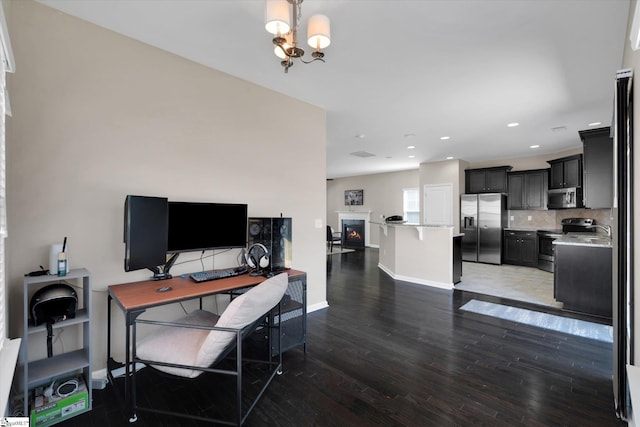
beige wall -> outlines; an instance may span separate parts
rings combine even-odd
[[[339,226],[337,211],[371,211],[371,221],[382,221],[381,215],[387,216],[403,214],[403,195],[402,190],[406,188],[419,188],[419,175],[418,170],[405,171],[357,176],[333,179],[326,182],[327,205],[327,224],[331,226],[337,231]],[[364,204],[360,206],[344,206],[344,190],[364,189]],[[378,247],[380,243],[379,227],[371,227],[370,246]]]
[[[7,120],[8,213],[7,274],[10,302],[10,336],[22,335],[22,274],[47,264],[48,246],[68,236],[70,267],[86,267],[92,272],[94,291],[93,338],[94,370],[105,366],[107,286],[114,284],[148,278],[148,271],[123,272],[123,205],[126,194],[165,196],[172,200],[248,203],[250,216],[289,216],[293,218],[293,266],[308,273],[308,304],[322,306],[326,300],[325,229],[316,227],[316,220],[325,221],[326,156],[325,115],[323,110],[194,63],[27,0],[10,1],[7,18],[17,66],[16,73],[8,77],[13,116]],[[235,266],[237,251],[215,256],[215,268]],[[176,266],[175,273],[187,272],[201,269],[199,261]],[[288,116],[287,133],[277,126],[282,116]],[[213,268],[213,260],[206,259],[204,268]]]

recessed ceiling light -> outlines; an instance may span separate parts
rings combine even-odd
[[[532,145],[528,148],[535,149],[540,147],[540,145]]]
[[[563,132],[567,130],[567,127],[565,126],[557,126],[552,128],[551,127],[552,132]]]
[[[415,146],[411,145],[406,148],[408,149],[415,149]]]
[[[442,140],[449,140],[450,138],[450,136],[443,136],[439,138]]]
[[[365,135],[363,134],[359,134],[355,135],[355,138],[362,139],[366,138],[365,137]]]
[[[408,158],[415,158],[415,155],[409,155]]]
[[[601,125],[601,122],[591,122],[593,123],[589,123],[588,126],[596,126]]]
[[[517,122],[513,122],[508,124],[507,123],[507,127],[515,127],[519,126],[519,123]]]
[[[445,158],[448,160],[450,160],[454,158],[455,157],[450,156]]]

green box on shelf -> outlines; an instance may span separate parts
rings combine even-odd
[[[78,380],[78,386],[75,392],[58,400],[49,400],[45,397],[41,406],[35,407],[34,401],[36,398],[35,393],[31,397],[31,408],[29,416],[31,427],[47,427],[85,411],[89,408],[88,393],[85,383],[81,375],[74,377],[68,378],[55,382],[59,385],[68,380],[73,379]]]

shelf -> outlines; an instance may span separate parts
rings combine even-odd
[[[51,283],[73,279],[88,277],[91,276],[87,269],[83,268],[77,269],[71,269],[66,276],[51,275],[47,275],[27,277],[24,278],[24,282],[29,285],[36,284],[44,284]]]
[[[86,412],[92,410],[91,370],[91,293],[91,275],[86,268],[71,269],[66,276],[51,275],[33,276],[25,276],[23,284],[23,350],[20,358],[22,371],[21,392],[25,410],[29,411],[29,393],[34,388],[49,383],[55,379],[74,374],[82,374],[87,384],[88,400],[87,408],[81,412]],[[38,346],[46,344],[46,336],[47,328],[46,324],[35,325],[30,317],[30,296],[45,286],[57,283],[66,283],[78,289],[76,313],[74,318],[53,323],[52,328],[59,331],[63,328],[70,328],[74,333],[79,332],[77,338],[79,342],[71,346],[68,351],[59,353],[52,357],[35,360],[29,360],[30,338]],[[50,425],[56,423],[62,419],[46,423]]]
[[[75,318],[69,319],[52,324],[53,329],[63,328],[69,326],[77,324],[86,323],[90,322],[90,317],[88,314],[86,309],[81,309],[77,311]],[[32,319],[29,319],[29,323],[28,332],[29,335],[44,332],[46,332],[46,324],[42,324],[37,326],[32,326],[33,322]]]
[[[29,385],[44,382],[52,378],[75,372],[89,366],[90,362],[88,355],[88,351],[84,349],[81,349],[61,354],[50,358],[42,359],[35,361],[29,362],[28,381]]]

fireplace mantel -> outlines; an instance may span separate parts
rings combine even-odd
[[[345,220],[365,220],[365,246],[368,247],[370,246],[370,225],[371,211],[335,211],[338,215],[339,224],[339,228],[341,231],[343,226],[342,221]]]

